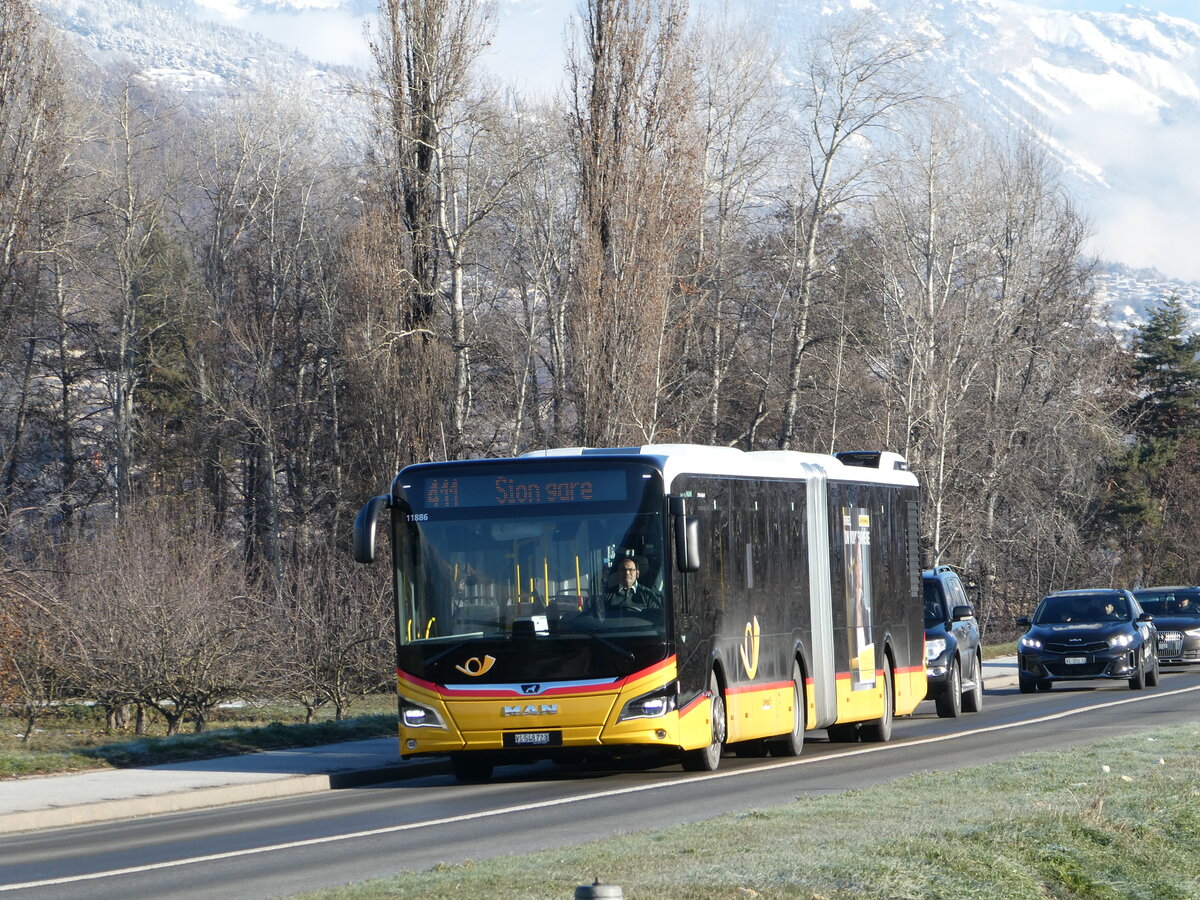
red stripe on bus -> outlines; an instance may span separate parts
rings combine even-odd
[[[769,683],[758,683],[747,685],[729,687],[725,690],[727,694],[744,694],[791,688],[793,682],[789,681],[780,681]]]
[[[544,697],[612,692],[622,690],[627,684],[640,679],[650,677],[675,664],[677,657],[671,656],[666,659],[622,679],[600,684],[586,685],[563,685],[541,692],[538,696]],[[498,688],[490,691],[486,687],[466,690],[449,688],[417,677],[397,669],[397,679],[444,697],[488,699],[507,698],[515,696],[511,688]]]

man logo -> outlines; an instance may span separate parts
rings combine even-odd
[[[539,694],[543,687],[539,684],[523,684],[521,687],[522,693],[529,695]]]
[[[749,679],[753,680],[757,672],[757,667],[759,663],[760,637],[760,626],[755,616],[746,626],[742,646],[738,649],[744,671]]]
[[[557,704],[542,704],[540,705],[506,705],[502,707],[501,715],[504,717],[525,716],[535,716],[558,715],[558,708]]]
[[[477,657],[470,658],[463,664],[456,665],[455,668],[463,674],[472,677],[478,677],[488,672],[492,668],[496,661],[492,656],[486,655],[482,661]]]

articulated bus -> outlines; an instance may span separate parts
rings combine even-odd
[[[396,610],[400,755],[448,755],[461,781],[487,780],[497,764],[598,753],[621,755],[654,748],[675,756],[687,770],[713,771],[724,753],[799,755],[808,730],[825,729],[835,741],[889,740],[894,716],[910,713],[926,695],[918,535],[918,485],[903,459],[892,452],[859,452],[830,455],[683,445],[652,445],[634,448],[550,450],[514,458],[418,464],[403,468],[386,494],[368,500],[355,522],[355,558],[367,564],[375,559],[377,523],[388,513]],[[640,606],[608,606],[621,576],[637,582]]]

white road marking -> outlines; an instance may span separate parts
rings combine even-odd
[[[266,853],[397,833],[588,801],[675,787],[695,782],[757,774],[765,767],[755,768],[720,771],[691,776],[681,779],[596,792],[568,798],[562,798],[352,833],[310,839],[93,873],[0,886],[0,892],[63,885],[203,863],[227,860]],[[1200,691],[1198,685],[1160,693],[1144,694],[1120,700],[1081,707],[1032,719],[905,741],[901,743],[882,743],[817,757],[808,756],[771,764],[772,769],[798,766],[941,742],[1057,720],[1101,709]]]

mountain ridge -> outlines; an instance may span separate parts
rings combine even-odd
[[[1191,160],[1200,142],[1200,25],[1143,7],[1128,6],[1121,12],[1069,12],[1039,8],[1014,0],[947,0],[922,6],[916,18],[909,0],[779,0],[760,0],[749,12],[772,23],[784,44],[795,42],[812,17],[872,6],[894,29],[916,27],[939,45],[933,61],[937,80],[962,98],[973,118],[1037,132],[1063,169],[1067,190],[1094,223],[1093,253],[1112,265],[1102,286],[1117,326],[1129,327],[1142,318],[1156,291],[1180,295],[1194,312],[1193,322],[1200,327],[1200,253],[1200,225],[1191,212],[1200,205],[1200,179]],[[59,25],[100,62],[124,56],[155,79],[190,93],[235,93],[243,86],[263,81],[287,81],[309,91],[330,117],[347,116],[345,88],[368,62],[361,28],[376,10],[372,0],[37,0]],[[496,7],[496,34],[485,61],[495,74],[531,93],[552,91],[561,80],[564,31],[575,0],[507,0]],[[301,51],[300,32],[315,30],[324,39],[319,60]],[[357,58],[333,44],[358,41]],[[519,45],[542,47],[544,54],[518,53]],[[710,10],[720,0],[701,0]]]

